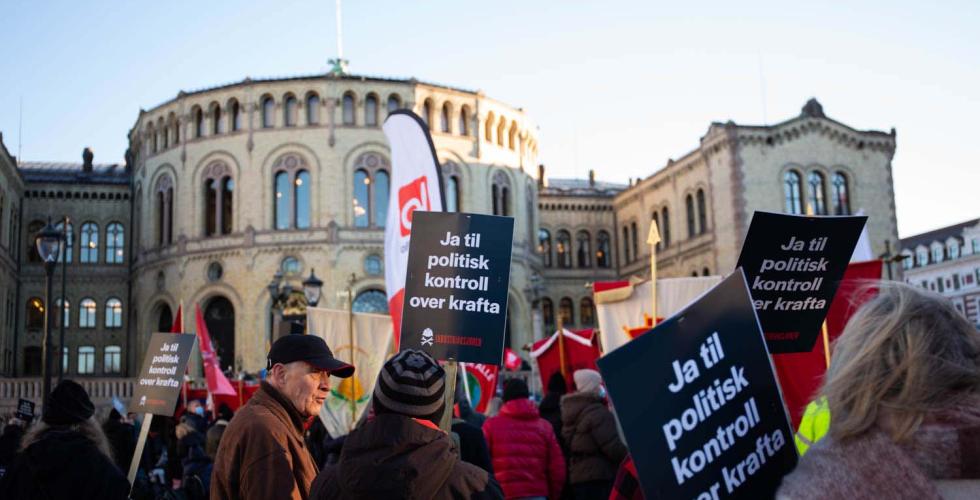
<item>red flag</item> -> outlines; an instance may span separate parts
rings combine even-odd
[[[460,366],[465,366],[466,387],[472,406],[477,413],[484,413],[495,394],[498,374],[498,366],[493,365],[470,363],[460,363]]]
[[[238,395],[229,381],[221,371],[217,357],[212,348],[209,333],[198,305],[195,306],[196,324],[196,329],[204,366],[206,381],[209,393],[216,395]]]
[[[560,372],[562,355],[559,350],[564,350],[565,371],[567,385],[570,389],[574,386],[573,379],[573,374],[575,370],[586,368],[597,370],[595,361],[600,355],[600,350],[592,328],[575,331],[563,330],[562,341],[559,341],[557,332],[547,338],[539,340],[532,345],[531,356],[537,360],[543,388],[547,386],[548,379],[556,372]]]
[[[180,305],[179,305],[170,333],[182,333],[183,328],[182,323],[182,309]]]
[[[508,347],[505,347],[504,352],[504,367],[509,370],[517,370],[521,367],[522,361],[519,355],[514,352],[513,350]]]
[[[776,354],[772,356],[785,402],[790,413],[793,427],[797,427],[808,403],[813,400],[822,382],[827,366],[825,345],[821,334],[812,351],[804,353],[794,353]],[[861,281],[880,280],[882,272],[882,260],[875,260],[849,264],[829,309],[826,321],[828,337],[831,342],[841,334],[847,322],[859,306],[874,296],[874,289],[861,293]]]

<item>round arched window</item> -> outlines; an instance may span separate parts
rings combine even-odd
[[[377,290],[367,290],[358,294],[353,303],[352,308],[354,312],[384,314],[388,314],[388,303],[386,295],[383,291]]]
[[[292,275],[298,275],[301,270],[301,265],[300,261],[296,258],[291,256],[283,259],[280,268],[283,274],[291,276]]]
[[[366,257],[364,262],[365,274],[372,276],[377,276],[381,274],[383,270],[383,265],[381,257],[373,254]]]
[[[207,271],[207,277],[210,282],[214,282],[218,281],[222,278],[223,274],[223,269],[222,265],[218,262],[213,262],[208,265]]]

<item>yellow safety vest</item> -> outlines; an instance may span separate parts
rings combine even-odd
[[[809,447],[824,437],[829,429],[831,416],[829,407],[825,397],[821,397],[808,404],[806,408],[795,437],[795,442],[800,456],[802,456],[808,451]]]

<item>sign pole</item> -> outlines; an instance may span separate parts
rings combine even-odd
[[[661,240],[656,221],[651,220],[651,226],[648,235],[647,242],[650,246],[650,258],[651,300],[651,316],[653,319],[653,324],[656,325],[657,321],[657,295],[656,291],[657,285],[657,277],[656,246]]]
[[[453,417],[454,398],[456,385],[456,380],[458,369],[458,362],[454,359],[450,359],[446,361],[445,370],[446,379],[445,384],[445,407],[439,427],[448,434],[451,430],[451,424]]]
[[[565,358],[564,337],[563,332],[564,328],[563,323],[563,319],[560,312],[559,312],[557,320],[558,334],[560,371],[563,377],[567,378],[567,372]]]
[[[829,339],[827,323],[825,319],[822,324],[822,337],[824,345],[825,357],[827,368],[829,368],[830,364]]]
[[[131,492],[134,483],[140,461],[148,434],[153,415],[152,413],[145,413],[141,427],[140,433],[133,458],[132,458],[128,474],[128,479],[131,485]]]
[[[356,279],[356,274],[351,274],[348,284],[347,291],[348,298],[347,302],[348,308],[348,332],[350,351],[350,365],[355,366],[355,361],[354,318],[352,304],[352,286]],[[356,423],[356,387],[354,380],[350,380],[350,391],[349,398],[351,410],[351,430]]]
[[[464,390],[464,394],[468,403],[472,406],[472,401],[470,397],[470,393],[468,379],[465,367],[465,363],[460,363],[460,368],[462,371],[462,377]]]

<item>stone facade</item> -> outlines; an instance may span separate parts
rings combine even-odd
[[[950,298],[954,306],[959,311],[980,329],[980,219],[973,219],[962,223],[902,239],[901,244],[905,282],[933,291]]]
[[[19,266],[20,233],[19,228],[24,186],[23,180],[16,168],[16,160],[7,151],[0,134],[0,374],[9,376],[14,374],[15,363],[18,356],[16,329],[21,308],[18,298],[20,285]]]

